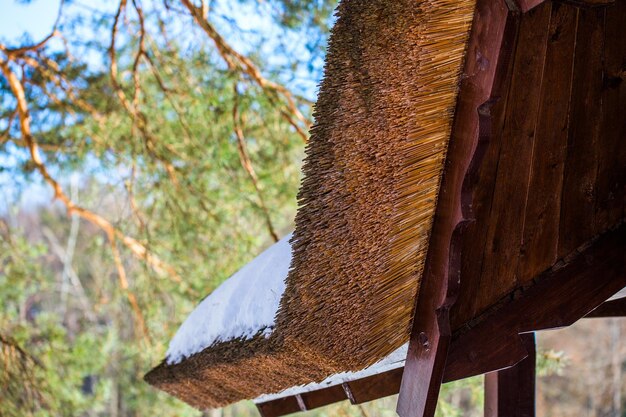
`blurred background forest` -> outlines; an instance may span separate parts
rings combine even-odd
[[[64,0],[0,0],[0,416],[256,416],[253,405],[245,402],[220,411],[201,413],[143,383],[143,374],[163,358],[167,344],[184,318],[206,294],[267,246],[292,229],[302,156],[312,118],[312,108],[323,69],[324,54],[336,0]],[[626,360],[626,349],[620,338],[626,331],[625,321],[593,321],[540,338],[540,416],[624,416],[621,374]],[[481,416],[482,380],[477,378],[444,386],[440,416]],[[384,399],[362,406],[335,405],[306,415],[393,416],[394,399]],[[582,338],[603,341],[578,347],[574,341]]]

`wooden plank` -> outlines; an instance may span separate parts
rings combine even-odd
[[[606,302],[602,304],[585,316],[585,318],[597,318],[620,317],[626,317],[626,298],[620,298],[622,299],[611,300]]]
[[[522,12],[522,13],[526,13],[531,10],[543,3],[544,3],[545,0],[515,0],[518,10]]]
[[[512,11],[520,11],[523,13],[525,13],[536,7],[544,2],[546,0],[507,0],[507,3]],[[559,2],[566,3],[573,5],[577,7],[604,7],[608,5],[614,4],[617,0],[554,0],[555,3]]]
[[[561,194],[567,146],[567,135],[569,120],[569,104],[571,92],[578,8],[560,3],[554,3],[552,7],[539,105],[537,127],[535,133],[534,146],[522,242],[517,275],[519,283],[523,284],[552,265],[557,259]]]
[[[565,326],[573,323],[584,316],[591,317],[597,306],[626,286],[626,224],[621,227],[607,233],[592,242],[586,248],[576,252],[571,259],[561,262],[560,268],[547,271],[536,279],[537,283],[513,297],[509,297],[492,311],[479,318],[478,323],[466,330],[457,332],[452,339],[442,380],[448,382],[513,366],[528,356],[530,351],[520,333]],[[400,387],[401,369],[391,371],[367,378],[367,396],[361,396],[356,388],[352,394],[354,402],[368,401],[396,393],[390,387]],[[272,417],[300,411],[296,398],[289,397],[283,400],[276,400],[271,403],[273,414],[265,413],[265,417]],[[282,414],[276,414],[278,401],[285,405]],[[348,382],[349,387],[358,387],[359,381]],[[267,409],[269,403],[259,404],[259,409]],[[302,393],[303,398],[312,393]],[[322,390],[337,389],[337,386]],[[380,382],[373,383],[378,378]]]
[[[450,348],[444,381],[453,380],[486,372],[490,366],[503,355],[499,350],[503,340],[514,339],[521,333],[568,326],[587,314],[626,285],[626,227],[623,223],[619,228],[604,234],[585,249],[580,249],[548,271],[535,278],[537,283],[524,291],[520,289],[513,300],[507,299],[502,300],[503,306],[487,313],[468,331],[454,338]]]
[[[348,386],[351,394],[350,399],[353,404],[358,404],[374,400],[380,398],[396,394],[399,392],[403,372],[403,368],[398,368],[379,375],[376,375],[344,384]]]
[[[512,367],[490,373],[485,376],[485,394],[484,405],[485,409],[484,417],[535,417],[536,367],[536,356],[535,337],[534,333],[522,335],[523,343],[528,353],[527,357]]]
[[[577,7],[605,7],[614,4],[617,0],[554,0],[557,1],[561,1],[561,2],[573,5]]]
[[[604,78],[602,94],[603,109],[602,132],[600,136],[602,143],[599,150],[599,158],[597,178],[597,195],[595,213],[596,230],[603,230],[613,225],[624,217],[624,203],[626,195],[626,82],[623,75],[626,68],[626,0],[619,0],[615,5],[606,9],[604,44]]]
[[[507,0],[507,3],[512,11],[520,11],[523,13],[525,13],[536,7],[544,2],[546,0]],[[612,4],[616,2],[616,0],[554,0],[555,3],[558,2],[568,3],[577,7],[604,7]]]
[[[508,13],[508,9],[503,1],[478,0],[475,11],[464,69],[465,76],[462,80],[438,201],[419,295],[417,301],[407,357],[400,390],[397,411],[401,417],[418,416],[429,417],[434,414],[446,359],[447,348],[450,338],[449,309],[456,299],[460,269],[460,240],[463,224],[470,216],[464,197],[467,193],[464,182],[477,147],[479,135],[479,121],[477,109],[490,98]]]
[[[497,170],[495,187],[483,259],[481,291],[475,295],[478,312],[517,286],[516,274],[523,230],[531,161],[535,136],[551,10],[551,2],[545,2],[522,16],[507,106],[503,140]]]
[[[573,85],[570,108],[570,126],[568,134],[568,144],[561,204],[561,220],[559,236],[559,257],[571,252],[598,232],[595,227],[594,216],[596,191],[596,175],[598,168],[598,153],[601,142],[600,138],[602,114],[602,60],[604,36],[603,31],[605,9],[579,9],[577,40],[575,54]]]
[[[476,151],[477,156],[483,155],[482,161],[477,168],[473,194],[471,200],[473,216],[475,220],[468,225],[463,237],[461,252],[461,266],[463,273],[460,284],[458,301],[451,310],[451,328],[455,329],[476,315],[476,294],[480,291],[482,275],[482,263],[490,212],[494,189],[504,125],[504,119],[513,65],[513,58],[515,51],[520,18],[517,14],[509,13],[507,19],[491,98],[482,106],[481,111],[484,116],[479,134],[479,141]]]
[[[301,411],[303,411],[300,406],[296,397],[294,396],[290,396],[282,398],[262,403],[257,403],[257,408],[259,412],[262,417],[277,417]]]
[[[300,394],[306,410],[310,410],[347,399],[345,392],[340,385],[332,386],[322,390],[318,390]]]

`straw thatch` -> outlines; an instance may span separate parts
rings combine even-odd
[[[177,365],[162,364],[146,376],[147,381],[199,408],[221,406],[234,401],[322,379],[334,372],[362,369],[395,350],[408,340],[412,313],[425,258],[453,116],[463,59],[476,0],[343,0],[337,10],[338,19],[331,36],[324,76],[315,112],[316,120],[307,149],[293,244],[294,258],[272,337],[224,343],[210,347]]]

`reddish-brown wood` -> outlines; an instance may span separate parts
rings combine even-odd
[[[461,255],[461,267],[463,274],[460,285],[458,301],[453,307],[451,313],[451,325],[453,329],[458,328],[468,318],[474,317],[476,305],[474,301],[475,295],[479,290],[481,279],[482,262],[493,194],[500,150],[506,105],[507,101],[519,26],[519,16],[513,13],[509,13],[503,38],[500,56],[492,93],[492,98],[482,106],[482,121],[478,147],[476,151],[477,157],[483,155],[482,162],[473,172],[475,173],[473,192],[471,200],[474,221],[467,225],[467,229],[463,236]]]
[[[345,393],[341,387],[342,386],[334,386],[328,388],[324,390],[313,391],[301,394],[302,403],[307,410],[314,409],[325,405],[334,403],[345,399]]]
[[[534,138],[529,186],[528,190],[522,244],[518,260],[517,279],[522,285],[554,263],[557,258],[562,181],[567,148],[567,135],[569,120],[569,103],[571,91],[578,8],[561,3],[553,3],[548,33],[546,54],[538,111],[538,119]]]
[[[295,396],[288,396],[286,397],[262,403],[257,404],[257,408],[259,412],[262,417],[276,417],[285,415],[297,412],[302,411],[298,402]]]
[[[484,417],[535,417],[535,396],[536,358],[534,333],[522,335],[523,343],[529,355],[515,365],[509,368],[486,374],[484,383],[485,389]]]
[[[461,250],[463,272],[458,300],[451,312],[452,330],[457,329],[514,289],[525,284],[539,272],[551,266],[555,259],[569,253],[591,237],[619,223],[625,217],[626,185],[626,110],[626,82],[622,79],[626,60],[626,0],[617,0],[616,4],[601,8],[578,8],[569,2],[553,2],[545,45],[529,45],[529,35],[518,34],[517,44],[526,44],[525,48],[516,47],[514,62],[521,60],[530,65],[522,56],[534,47],[537,55],[545,48],[542,72],[540,91],[535,131],[528,130],[533,147],[521,153],[514,150],[519,138],[513,137],[521,130],[510,127],[517,120],[523,120],[517,126],[532,125],[532,114],[521,102],[531,94],[521,95],[513,91],[523,87],[514,85],[515,74],[507,74],[512,84],[490,108],[492,132],[477,178],[472,205],[476,219],[464,235]],[[527,158],[526,152],[532,152],[532,162],[521,168],[521,160]],[[520,185],[524,180],[524,175],[528,175],[529,186],[525,193]],[[504,132],[499,126],[502,119],[506,120]],[[574,15],[582,15],[580,25]],[[529,14],[520,18],[528,23]],[[535,14],[545,4],[533,10]]]
[[[626,298],[621,298],[614,300],[608,301],[602,304],[585,316],[587,318],[597,318],[620,317],[626,317]]]
[[[501,151],[499,157],[494,196],[492,203],[482,270],[481,289],[478,302],[485,306],[517,286],[517,279],[516,275],[524,222],[533,147],[536,136],[537,120],[552,3],[545,2],[524,15],[521,21],[509,95],[515,99],[508,101]]]
[[[521,12],[525,13],[538,6],[543,3],[544,3],[545,0],[516,0],[517,7]]]
[[[398,410],[401,415],[422,417],[433,413],[440,383],[513,366],[529,354],[519,335],[534,330],[566,326],[585,315],[592,317],[615,313],[618,304],[611,302],[588,313],[626,284],[626,230],[624,226],[607,233],[586,249],[575,249],[623,221],[626,172],[626,83],[623,79],[626,56],[626,0],[604,8],[586,7],[599,5],[591,0],[578,9],[573,1],[545,3],[523,15],[508,13],[504,2],[480,0],[474,22],[439,201],[402,384],[399,370],[306,394],[283,404],[289,409],[309,409],[345,398],[358,403],[391,394],[402,386]],[[452,331],[448,324],[448,311],[454,300],[461,279],[459,303],[451,310]]]
[[[568,143],[567,156],[562,193],[559,245],[559,257],[569,253],[579,245],[599,232],[595,227],[595,214],[596,184],[599,150],[605,141],[600,137],[602,116],[602,61],[604,37],[604,21],[605,9],[579,9],[578,30],[575,57]]]
[[[556,0],[560,1],[574,5],[578,7],[603,7],[608,6],[614,4],[617,0]]]
[[[599,150],[598,178],[595,216],[596,230],[603,230],[619,221],[624,215],[624,205],[626,194],[626,122],[626,82],[623,75],[626,68],[626,1],[621,0],[606,10],[604,43],[605,43],[602,99],[603,105],[603,121],[602,132],[600,136],[603,140]]]
[[[546,0],[508,0],[506,4],[509,4],[512,11],[520,11],[524,13],[544,2]],[[578,7],[602,7],[613,4],[617,0],[555,0],[555,2],[559,2],[568,3],[574,5]]]
[[[478,144],[479,132],[479,121],[477,109],[490,98],[507,18],[508,10],[504,1],[479,0],[476,7],[464,70],[464,77],[457,103],[455,122],[452,130],[447,159],[438,200],[438,208],[435,217],[419,295],[417,301],[405,368],[400,389],[397,411],[401,417],[423,416],[428,417],[434,414],[446,360],[447,350],[451,335],[449,319],[449,309],[456,299],[460,269],[459,250],[451,250],[451,246],[459,246],[464,221],[470,218],[469,207],[463,203],[464,182]]]
[[[537,277],[537,283],[516,295],[514,299],[505,299],[491,311],[485,313],[469,326],[458,331],[452,338],[442,380],[448,382],[505,368],[516,365],[531,353],[524,339],[523,333],[566,326],[585,316],[590,317],[602,311],[598,305],[617,306],[613,301],[602,303],[626,286],[626,224],[605,234],[561,262],[558,269],[549,270]],[[353,402],[358,403],[394,394],[400,386],[402,368],[349,383]],[[296,398],[279,404],[275,401],[271,406],[272,415],[269,411],[263,411],[266,417],[277,416],[299,411]],[[330,390],[338,390],[338,386],[323,389],[318,397],[347,399],[347,395],[328,394]],[[313,392],[301,394],[303,401],[308,409],[314,408],[305,399]],[[259,406],[265,410],[270,408],[267,403]],[[278,412],[280,406],[284,406],[283,412]],[[360,383],[369,388],[360,388]]]
[[[403,368],[398,368],[379,375],[375,375],[345,384],[343,384],[349,388],[351,395],[349,398],[353,404],[358,404],[370,401],[385,396],[393,395],[399,393],[401,378],[402,378]]]
[[[587,314],[626,285],[626,226],[622,226],[605,234],[584,250],[578,250],[571,256],[575,259],[558,262],[557,267],[542,274],[536,279],[537,283],[525,290],[520,289],[513,300],[508,299],[502,300],[504,306],[485,313],[476,320],[479,324],[470,324],[469,330],[454,338],[450,348],[445,380],[452,380],[474,375],[472,372],[483,369],[481,373],[488,372],[485,368],[501,358],[503,349],[508,351],[509,347],[499,348],[505,339],[519,340],[518,334],[528,332],[568,326]]]

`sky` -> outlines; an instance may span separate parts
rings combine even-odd
[[[14,44],[23,34],[28,33],[34,41],[42,39],[49,34],[56,18],[60,0],[33,0],[28,4],[23,4],[13,0],[0,0],[0,39],[10,45]]]
[[[28,4],[23,4],[13,0],[0,0],[0,41],[8,46],[13,46],[21,44],[20,40],[25,36],[36,42],[48,36],[55,22],[60,0],[34,0]],[[0,194],[0,213],[8,209],[5,205],[12,199],[11,196],[18,191],[11,186],[16,179],[0,174],[0,186],[2,190]],[[42,184],[32,184],[29,188],[29,202],[37,204],[51,201],[52,192]],[[12,154],[0,155],[3,164],[7,165],[19,156]]]
[[[0,0],[0,42],[9,47],[38,42],[50,34],[57,16],[60,0]],[[262,54],[273,64],[281,63],[285,59],[279,54],[274,52],[278,48],[277,43],[270,40],[278,38],[279,29],[268,14],[264,15],[251,7],[232,0],[219,0],[214,5],[218,16],[222,14],[229,16],[236,22],[236,27],[243,30],[233,31],[226,22],[215,21],[218,28],[235,48],[246,55],[257,51],[251,50],[251,43],[246,40],[246,33],[261,33],[270,41],[263,43]],[[293,78],[289,77],[285,79],[291,89],[313,100],[317,92],[317,80],[311,78],[311,73],[301,66]],[[21,187],[17,186],[18,180],[7,173],[0,172],[0,213],[5,212],[13,197]],[[74,0],[69,4],[65,3],[64,16],[74,7],[83,12],[94,9],[113,13],[117,2],[109,0]],[[28,186],[27,191],[21,195],[22,204],[25,196],[30,204],[47,204],[53,195],[46,185],[34,183]],[[9,149],[5,147],[5,153],[0,155],[0,166],[16,165],[25,156],[20,148]],[[306,59],[308,52],[294,33],[294,42],[290,42],[291,53]],[[101,56],[95,56],[88,60],[93,66],[102,65]],[[94,33],[86,33],[85,37],[94,36]],[[316,64],[321,68],[321,62]]]

